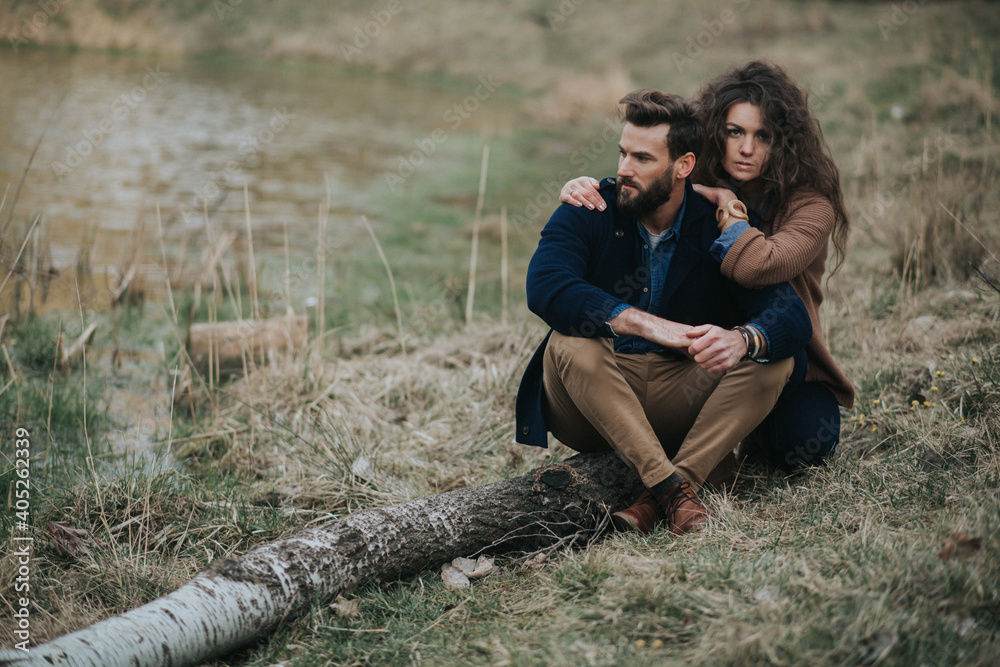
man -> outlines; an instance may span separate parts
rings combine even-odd
[[[716,209],[687,183],[705,135],[693,101],[658,91],[641,89],[621,99],[623,121],[617,179],[606,179],[600,191],[609,206],[603,211],[562,205],[547,222],[527,274],[528,307],[552,327],[528,365],[517,396],[517,438],[520,443],[547,447],[546,431],[579,452],[613,449],[641,478],[646,488],[633,506],[612,516],[616,528],[649,533],[661,519],[678,535],[701,527],[709,518],[696,493],[715,466],[769,413],[793,370],[792,358],[812,336],[809,315],[789,284],[749,291],[723,278],[709,248],[717,238]]]

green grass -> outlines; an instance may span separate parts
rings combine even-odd
[[[9,354],[15,376],[5,362],[0,377],[7,388],[0,396],[0,421],[13,426],[26,428],[31,431],[35,448],[44,447],[54,453],[53,464],[65,456],[75,460],[86,454],[86,433],[101,435],[108,425],[100,379],[91,371],[85,379],[81,364],[68,371],[59,370],[57,362],[57,338],[61,331],[70,343],[80,333],[79,329],[52,318],[31,318],[12,327]]]
[[[294,664],[411,664],[417,654],[429,664],[610,665],[629,663],[734,665],[790,662],[823,665],[886,663],[891,664],[988,664],[997,649],[999,590],[995,554],[998,516],[995,500],[988,510],[980,505],[994,495],[988,479],[973,470],[958,499],[946,497],[943,487],[953,486],[957,475],[921,473],[908,457],[889,456],[869,463],[844,454],[828,468],[788,482],[755,475],[746,482],[759,485],[732,498],[708,495],[719,522],[708,536],[674,539],[661,532],[648,538],[612,537],[586,551],[557,555],[540,571],[506,560],[500,573],[475,584],[471,591],[449,591],[431,571],[399,586],[368,587],[356,593],[360,614],[346,619],[325,608],[292,624],[275,644],[292,649],[263,648],[248,664],[294,659]],[[983,538],[981,548],[946,562],[937,554],[957,526]],[[871,478],[880,468],[893,479],[879,483]]]
[[[732,494],[703,494],[717,521],[709,534],[681,537],[611,535],[584,550],[552,552],[541,566],[500,556],[500,571],[460,592],[444,587],[437,562],[407,581],[367,584],[350,593],[359,614],[343,617],[324,604],[220,664],[245,665],[650,665],[992,665],[1000,651],[1000,297],[977,278],[976,267],[992,276],[1000,250],[995,105],[1000,69],[994,67],[997,18],[987,4],[922,5],[897,34],[882,40],[877,21],[893,11],[889,3],[753,4],[728,36],[679,73],[670,58],[687,32],[718,16],[725,2],[679,16],[667,6],[581,4],[557,32],[539,24],[550,5],[525,2],[474,39],[442,39],[441,54],[421,52],[415,29],[438,17],[416,9],[399,20],[404,33],[383,51],[364,53],[402,81],[420,80],[460,93],[477,71],[504,71],[511,95],[530,105],[514,131],[490,137],[491,159],[480,252],[476,323],[462,327],[472,225],[484,136],[457,132],[397,194],[352,198],[369,216],[398,282],[408,354],[402,355],[386,273],[363,227],[330,227],[325,303],[328,346],[296,352],[194,401],[166,407],[153,439],[173,444],[159,467],[128,460],[109,444],[121,418],[104,407],[130,373],[168,392],[182,363],[175,329],[211,319],[238,315],[228,296],[177,287],[178,322],[158,303],[117,310],[124,366],[111,366],[112,337],[104,319],[89,358],[85,392],[82,370],[52,375],[57,316],[8,323],[3,344],[19,377],[0,397],[0,422],[29,425],[33,434],[33,513],[38,549],[33,571],[33,640],[39,641],[136,606],[180,586],[213,559],[231,557],[312,523],[447,490],[504,479],[570,453],[560,445],[547,452],[513,446],[513,399],[523,366],[545,329],[523,309],[523,291],[512,293],[511,323],[500,326],[498,211],[506,205],[511,228],[511,274],[517,287],[553,200],[549,184],[577,174],[583,150],[601,133],[602,120],[552,121],[547,114],[569,104],[589,110],[593,71],[602,82],[609,52],[627,65],[632,84],[668,87],[686,94],[730,63],[758,53],[783,62],[809,90],[841,170],[855,227],[847,264],[827,285],[823,316],[828,342],[858,390],[857,406],[844,412],[841,448],[828,467],[789,478],[749,468]],[[258,257],[264,315],[283,312],[285,265],[280,251]],[[239,52],[266,4],[246,1],[226,40]],[[41,532],[52,521],[83,530],[85,551],[67,551],[63,542]],[[296,263],[293,301],[316,292],[316,264]],[[584,174],[609,175],[617,157],[613,146],[585,161]],[[234,249],[227,258],[238,277],[243,316],[249,316],[250,295]],[[282,26],[311,18],[308,8],[283,3]],[[355,3],[336,28],[348,32],[371,8]],[[0,595],[9,600],[12,560],[0,555]],[[144,3],[115,3],[120,18],[137,15]],[[0,470],[0,491],[14,479],[10,463]],[[0,519],[0,542],[8,543],[10,512]],[[402,148],[424,135],[393,137]],[[278,63],[292,72],[322,66]],[[933,149],[924,170],[925,138]],[[646,10],[663,20],[640,22]],[[11,380],[3,360],[0,381]]]

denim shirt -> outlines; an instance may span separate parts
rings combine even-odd
[[[737,220],[726,229],[709,249],[711,254],[722,264],[728,252],[742,234],[752,228],[760,229],[761,225],[761,218],[769,208],[773,197],[769,197],[764,200],[759,217],[753,210],[748,208],[749,221]],[[740,191],[736,187],[735,191],[738,196]]]
[[[637,217],[635,223],[644,242],[642,251],[644,275],[643,292],[640,297],[639,308],[647,312],[659,312],[664,285],[677,245],[677,240],[680,234],[686,205],[686,196],[674,223],[661,237],[655,249],[650,241],[650,233]],[[628,335],[614,337],[614,348],[617,353],[629,353],[640,354],[652,352],[662,352],[666,350],[663,346],[638,336]],[[629,306],[622,304],[608,319],[612,319]]]
[[[722,233],[714,244],[710,248],[711,253],[721,264],[724,260],[726,255],[738,238],[746,231],[750,229],[750,225],[747,221],[738,220],[733,223]]]

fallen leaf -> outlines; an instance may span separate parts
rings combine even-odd
[[[450,565],[470,579],[476,579],[481,578],[491,573],[496,569],[494,563],[494,558],[489,556],[484,555],[475,560],[464,558],[455,558]]]
[[[44,529],[44,533],[50,540],[58,554],[79,559],[91,556],[90,546],[100,545],[93,540],[85,529],[77,528],[68,523],[62,522],[49,522]]]
[[[946,561],[950,560],[953,556],[966,557],[970,555],[981,548],[981,538],[969,536],[965,531],[959,531],[950,536],[938,554],[940,559]]]
[[[474,571],[469,575],[471,579],[476,579],[484,577],[490,574],[496,570],[494,563],[494,557],[483,555],[477,559]]]
[[[547,558],[546,554],[540,552],[531,558],[525,561],[524,564],[527,567],[534,569],[540,569],[545,566],[545,562]]]
[[[469,578],[475,570],[476,564],[476,560],[461,557],[453,559],[451,566],[459,571]]]
[[[351,618],[357,617],[360,612],[358,602],[354,600],[349,600],[342,596],[338,596],[335,602],[329,606],[338,615],[336,616]]]
[[[443,582],[447,587],[455,589],[465,588],[470,585],[469,579],[463,572],[449,564],[442,565],[441,577]]]

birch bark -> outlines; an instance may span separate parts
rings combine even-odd
[[[641,491],[641,482],[613,453],[577,455],[564,463],[540,467],[521,477],[414,500],[385,508],[361,511],[343,518],[255,548],[237,560],[219,560],[173,593],[126,613],[31,648],[27,653],[12,648],[0,652],[0,665],[59,665],[117,667],[192,665],[230,652],[275,629],[280,623],[371,580],[392,581],[453,560],[457,556],[535,550],[562,541],[583,545],[600,532],[609,513],[628,505]]]

